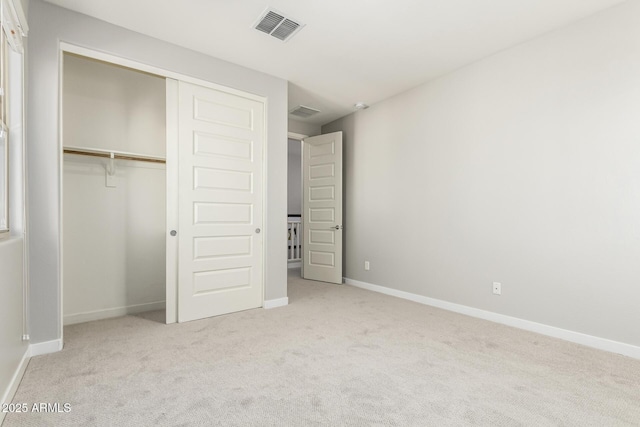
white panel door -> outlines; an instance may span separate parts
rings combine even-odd
[[[263,152],[265,128],[264,102],[254,97],[179,82],[178,154],[179,158],[179,213],[178,298],[178,321],[182,322],[259,307],[263,305]]]
[[[303,139],[303,231],[304,235],[303,246],[303,278],[308,279],[336,283],[342,283],[342,242],[343,238],[342,211],[342,131],[323,135]]]

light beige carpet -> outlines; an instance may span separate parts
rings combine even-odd
[[[33,358],[13,402],[71,403],[70,413],[8,414],[5,426],[315,426],[443,426],[484,425],[488,426],[547,425],[602,426],[640,425],[640,361],[347,286],[330,285],[292,278],[289,285],[290,306],[269,310],[258,309],[184,324],[164,325],[143,316],[130,316],[65,327],[65,349],[59,353]]]

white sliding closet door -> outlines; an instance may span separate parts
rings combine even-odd
[[[178,217],[178,321],[182,322],[259,307],[263,305],[263,150],[265,135],[264,101],[251,95],[244,96],[237,92],[227,92],[178,82],[178,182]]]

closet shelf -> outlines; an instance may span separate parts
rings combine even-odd
[[[62,151],[66,154],[82,155],[98,157],[111,158],[122,160],[131,160],[165,164],[167,160],[161,157],[151,156],[134,153],[114,151],[110,150],[93,149],[65,146]]]

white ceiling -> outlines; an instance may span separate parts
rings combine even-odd
[[[624,0],[318,0],[180,0],[47,0],[53,3],[141,33],[285,79],[289,81],[289,110],[300,104],[318,109],[323,112],[302,121],[315,124],[324,124],[354,111],[353,104],[359,101],[372,104],[494,53],[575,21],[619,3]],[[253,29],[252,25],[268,5],[307,25],[286,43]]]

